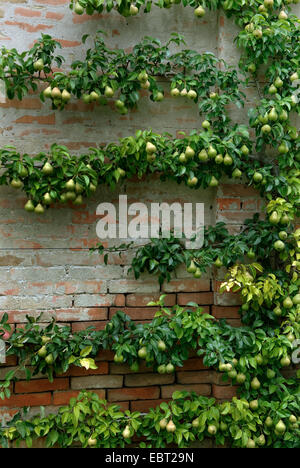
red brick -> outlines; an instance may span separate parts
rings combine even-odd
[[[208,369],[203,363],[203,358],[192,358],[194,359],[189,359],[186,361],[184,363],[183,367],[177,367],[176,370],[179,371],[189,371],[189,370],[193,371],[200,370],[204,370]]]
[[[175,374],[166,374],[162,375],[158,373],[153,374],[149,373],[144,374],[130,374],[125,376],[125,387],[133,387],[138,386],[142,387],[146,385],[149,386],[155,385],[159,385],[172,384],[175,379]]]
[[[179,293],[177,297],[178,297],[177,301],[179,306],[180,305],[186,305],[190,302],[193,302],[199,305],[213,304],[213,293],[209,292],[205,292],[207,293]]]
[[[31,33],[35,32],[42,31],[49,29],[51,29],[53,26],[41,24],[38,24],[34,25],[22,22],[12,21],[6,21],[5,24],[11,26],[16,26],[19,28]]]
[[[163,386],[161,389],[161,397],[164,398],[172,398],[173,393],[176,391],[186,391],[190,392],[194,391],[200,395],[207,396],[211,395],[211,385],[205,384],[190,384],[188,385],[181,385]]]
[[[98,331],[101,330],[103,330],[108,322],[109,321],[92,321],[90,322],[76,322],[72,323],[72,331],[75,332],[84,330],[89,327],[92,326]]]
[[[212,372],[210,371],[199,371],[195,372],[177,372],[177,382],[180,384],[188,384],[207,383],[211,383],[212,379]]]
[[[82,43],[78,41],[74,41],[61,39],[55,39],[60,43],[63,48],[70,48],[77,47],[82,45]],[[71,146],[69,145],[68,145],[69,147]],[[66,0],[68,1],[70,0]]]
[[[230,224],[243,224],[246,219],[249,218],[249,212],[240,210],[242,211],[219,211],[218,214],[218,219],[219,223],[221,221]]]
[[[257,197],[259,196],[258,191],[251,187],[245,185],[239,184],[221,184],[220,187],[224,197]]]
[[[163,291],[168,292],[172,292],[176,293],[181,292],[193,292],[206,291],[210,291],[210,279],[174,279],[167,283],[163,283]]]
[[[241,202],[240,199],[236,198],[218,198],[217,201],[218,209],[222,211],[227,210],[239,210],[241,206]]]
[[[62,19],[64,16],[65,15],[54,12],[47,12],[46,14],[46,18],[49,19],[53,19],[58,21]]]
[[[130,404],[129,402],[125,401],[115,401],[117,402],[109,403],[109,407],[111,405],[115,405],[119,406],[122,411],[124,411],[129,410]]]
[[[213,384],[212,388],[212,392],[213,396],[217,399],[231,399],[236,396],[237,392],[237,386],[221,386]]]
[[[228,325],[231,325],[233,327],[241,327],[242,325],[241,319],[227,319],[226,321]]]
[[[69,3],[69,0],[35,0],[35,2],[39,4],[52,5],[56,6],[59,5],[63,5]]]
[[[151,293],[147,294],[128,294],[126,298],[126,305],[132,307],[140,307],[147,306],[148,303],[152,301],[158,301],[161,294],[159,293]],[[166,306],[171,306],[175,305],[176,301],[176,297],[175,294],[169,294],[164,298],[164,302]]]
[[[6,358],[6,362],[2,364],[0,362],[0,368],[2,367],[13,366],[17,365],[17,357],[15,356],[7,356]]]
[[[227,307],[217,306],[213,306],[212,309],[212,315],[216,318],[220,319],[221,318],[227,318],[240,319],[240,314],[238,313],[239,309],[239,307]]]
[[[120,307],[125,306],[125,295],[123,294],[117,294],[114,301],[114,305],[117,307]]]
[[[100,350],[95,359],[97,361],[113,361],[114,357],[114,352],[109,350]]]
[[[119,308],[111,307],[109,313],[109,317],[110,319],[120,310],[129,316],[133,320],[151,320],[153,319],[156,312],[157,312],[157,308],[151,307],[146,307],[142,308],[142,307],[133,308],[125,307]]]
[[[15,15],[18,15],[26,17],[39,17],[41,16],[41,12],[36,10],[31,10],[24,8],[23,8],[20,7],[15,9]]]
[[[126,374],[124,375],[131,374],[136,374],[135,372],[131,370],[129,365],[127,364],[111,362],[109,366],[109,373],[112,374]],[[140,362],[139,367],[139,372],[146,373],[153,373],[153,367],[146,367],[146,363],[144,362]]]
[[[107,320],[108,316],[108,308],[104,307],[93,307],[91,308],[79,308],[61,309],[57,309],[55,312],[56,318],[58,321],[79,322],[83,320],[96,322],[100,321]]]
[[[80,376],[97,375],[101,375],[108,374],[109,369],[108,364],[108,362],[98,362],[97,364],[98,368],[96,369],[90,369],[88,370],[84,368],[75,366],[71,366],[68,370],[68,371],[63,374],[59,375],[59,377],[64,376]]]
[[[130,407],[131,411],[137,411],[143,413],[147,413],[151,408],[155,408],[161,404],[163,402],[167,402],[171,400],[167,399],[158,399],[156,400],[149,400],[135,401],[131,401],[130,403]]]
[[[69,387],[69,379],[65,378],[55,379],[51,382],[47,379],[40,379],[28,381],[20,381],[15,383],[15,393],[30,393],[57,390],[67,390]]]
[[[68,405],[71,398],[75,398],[79,395],[80,391],[76,391],[71,390],[64,392],[54,392],[53,395],[53,404],[57,406]],[[93,393],[96,393],[101,399],[105,399],[105,390],[93,390]]]
[[[242,201],[242,210],[247,211],[257,211],[258,209],[258,200],[254,199],[248,199],[250,200],[246,200]]]
[[[2,104],[0,101],[0,108],[8,108],[32,110],[41,109],[42,105],[41,101],[39,99],[35,98],[23,98],[21,101],[16,99],[11,100],[3,102]]]
[[[113,402],[118,401],[137,400],[154,399],[159,398],[160,394],[159,387],[140,387],[136,388],[126,388],[114,389],[108,390],[108,401]]]
[[[16,123],[29,124],[36,123],[44,125],[54,125],[55,123],[55,114],[50,114],[52,115],[42,116],[35,116],[25,115],[19,118],[14,122]]]
[[[47,393],[41,393],[25,394],[13,395],[8,399],[0,400],[0,407],[21,408],[25,406],[46,406],[51,404],[52,398],[51,393],[49,392]]]

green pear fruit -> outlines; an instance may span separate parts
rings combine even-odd
[[[210,145],[207,152],[208,156],[213,159],[214,158],[217,156],[217,152],[215,148],[211,145]]]
[[[61,99],[62,95],[62,94],[59,88],[58,87],[54,87],[51,92],[51,97],[54,99]]]
[[[269,416],[268,416],[265,421],[265,423],[266,427],[271,428],[273,425],[273,421],[271,417]]]
[[[46,175],[52,175],[54,170],[52,166],[49,162],[46,162],[42,168],[42,172]]]
[[[277,212],[275,211],[273,211],[270,216],[269,218],[269,222],[273,225],[275,225],[279,223],[280,219]]]
[[[198,157],[199,161],[204,162],[208,161],[209,157],[208,158],[208,154],[205,149],[203,149],[199,152]]]
[[[280,420],[275,426],[276,431],[281,434],[282,434],[286,431],[286,427],[282,420]]]
[[[162,340],[161,339],[158,343],[158,349],[161,351],[165,351],[166,349],[166,345],[164,341]]]
[[[147,355],[147,351],[146,347],[143,347],[139,349],[138,352],[138,356],[142,359],[146,359]]]
[[[65,88],[62,92],[61,99],[62,97],[62,99],[65,103],[69,102],[71,98],[71,95]]]
[[[44,214],[45,210],[43,206],[40,203],[35,207],[34,212],[37,214]]]
[[[173,373],[175,370],[175,368],[173,364],[172,363],[168,363],[166,366],[166,373],[169,374]]]
[[[48,193],[44,194],[43,198],[43,202],[47,205],[50,205],[52,203],[52,199],[49,193],[47,192]]]
[[[213,176],[212,176],[210,181],[209,184],[210,187],[214,187],[218,186],[219,183],[217,179]]]
[[[189,146],[188,145],[185,151],[185,156],[188,158],[193,158],[195,154],[195,151]]]
[[[285,243],[283,241],[279,240],[277,240],[274,244],[274,246],[275,250],[280,251],[281,251],[285,249]]]
[[[270,125],[266,124],[264,125],[263,125],[261,129],[264,134],[268,134],[270,133],[272,129]]]
[[[288,367],[291,363],[291,362],[288,356],[284,356],[286,357],[281,358],[280,362],[283,367]]]
[[[251,382],[251,388],[255,390],[258,390],[259,389],[261,385],[260,382],[257,377],[254,377]]]
[[[35,208],[35,207],[32,201],[30,200],[28,200],[24,207],[24,209],[28,212],[33,212]]]
[[[224,159],[223,161],[224,165],[229,166],[233,164],[233,160],[231,156],[229,154],[225,154]]]
[[[196,91],[192,90],[189,90],[187,94],[187,96],[188,98],[193,100],[197,98],[197,94]]]
[[[114,94],[114,93],[113,89],[109,86],[106,86],[104,92],[105,97],[110,98],[112,98]]]
[[[20,189],[23,185],[22,181],[19,179],[12,179],[11,183],[10,181],[10,185],[12,188],[19,189]]]
[[[194,15],[197,17],[203,17],[205,14],[205,10],[201,5],[194,10]]]
[[[247,442],[247,443],[246,447],[249,448],[255,448],[256,446],[255,441],[253,439],[249,438]]]
[[[203,128],[207,130],[211,127],[209,126],[211,126],[209,121],[208,120],[204,120],[202,123],[202,128]]]
[[[276,108],[272,108],[268,115],[269,120],[273,122],[277,121],[278,119],[278,114],[275,109]]]
[[[259,403],[257,399],[255,400],[250,401],[249,405],[251,410],[255,411],[256,410],[258,409],[259,405]]]
[[[236,179],[240,178],[242,176],[242,172],[237,168],[233,170],[232,176],[235,180]]]
[[[152,154],[155,153],[156,149],[156,146],[150,142],[147,142],[146,147],[146,151],[148,154]]]
[[[223,263],[219,257],[215,260],[214,265],[218,268],[219,268],[223,266]]]
[[[70,179],[66,182],[65,187],[68,191],[74,191],[75,189],[75,183],[73,179]]]
[[[253,181],[256,183],[260,183],[263,179],[263,177],[261,173],[259,172],[255,172],[253,176]]]
[[[42,346],[38,351],[37,353],[39,357],[45,358],[47,355],[47,351],[46,346]]]
[[[172,433],[176,431],[176,427],[172,420],[170,420],[167,425],[166,428],[167,432],[168,432]]]
[[[52,97],[52,89],[49,85],[43,92],[44,97],[49,99],[50,98]]]
[[[286,240],[288,236],[288,233],[285,231],[280,231],[279,234],[279,238],[282,240]]]
[[[277,77],[274,83],[275,87],[277,88],[281,88],[283,86],[283,82],[280,77]]]
[[[283,302],[283,307],[287,309],[291,309],[293,306],[293,302],[292,300],[289,296],[285,298]]]
[[[130,7],[129,12],[131,16],[133,16],[137,15],[139,11],[138,7],[137,7],[133,4],[131,4]]]
[[[76,2],[74,10],[76,14],[81,15],[84,13],[84,9],[80,4],[79,2]]]
[[[187,272],[189,273],[193,273],[194,274],[196,272],[197,268],[193,260],[192,260],[190,264],[187,268]]]
[[[171,91],[171,96],[176,97],[178,97],[180,94],[180,92],[178,88],[173,88]]]
[[[34,62],[33,66],[35,71],[42,71],[44,68],[44,61],[42,59],[38,59],[38,60]]]

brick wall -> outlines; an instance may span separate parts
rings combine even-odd
[[[21,326],[27,315],[36,315],[43,311],[43,321],[47,321],[54,315],[59,322],[69,324],[74,331],[92,325],[101,330],[117,309],[122,309],[138,322],[150,321],[155,311],[147,306],[148,301],[158,297],[162,291],[167,293],[167,304],[185,305],[191,300],[203,306],[204,310],[218,318],[225,317],[235,326],[239,325],[238,305],[240,297],[230,294],[218,295],[219,278],[212,271],[200,280],[195,280],[181,267],[171,282],[159,288],[157,280],[146,275],[137,281],[127,272],[132,254],[111,255],[107,267],[98,254],[89,255],[88,248],[96,243],[96,205],[102,201],[116,202],[119,193],[126,193],[130,201],[196,201],[205,203],[205,223],[210,224],[220,221],[226,222],[231,232],[238,233],[243,220],[261,208],[258,194],[250,188],[224,180],[217,190],[195,191],[173,184],[151,179],[140,183],[131,180],[112,193],[103,188],[85,205],[76,209],[69,206],[49,210],[43,217],[28,214],[23,210],[24,202],[22,195],[6,187],[0,187],[0,315],[7,311],[10,323]],[[0,0],[0,44],[8,48],[28,49],[42,33],[50,34],[61,42],[67,66],[71,60],[84,56],[80,40],[84,33],[94,34],[100,28],[107,32],[106,40],[113,47],[130,48],[144,36],[149,35],[166,41],[174,31],[185,35],[186,47],[201,51],[211,51],[231,64],[237,65],[238,53],[232,41],[238,29],[220,13],[208,13],[200,20],[195,18],[191,9],[176,6],[169,10],[154,8],[150,14],[125,19],[116,13],[77,17],[68,8],[68,0]],[[84,151],[89,147],[130,135],[140,128],[151,128],[157,132],[167,131],[175,136],[182,130],[189,131],[200,126],[196,106],[184,100],[173,100],[167,92],[163,103],[153,103],[146,97],[142,98],[138,110],[121,117],[109,107],[105,109],[72,101],[63,112],[54,112],[46,102],[43,106],[36,95],[30,95],[23,100],[0,103],[0,145],[14,145],[20,151],[32,154],[49,149],[53,142],[66,145],[74,152]],[[171,397],[173,391],[179,388],[194,390],[204,395],[214,395],[217,399],[231,398],[236,389],[220,382],[220,375],[204,367],[201,359],[193,356],[173,375],[157,375],[148,368],[142,368],[138,374],[132,374],[126,366],[113,363],[111,353],[100,353],[97,371],[87,371],[78,368],[70,369],[66,375],[56,377],[52,384],[40,376],[29,382],[21,380],[14,385],[14,393],[11,399],[0,403],[0,415],[11,415],[15,408],[30,404],[34,409],[43,404],[50,411],[65,403],[81,389],[91,389],[113,402],[119,402],[125,408],[143,411]],[[256,89],[251,83],[246,91],[247,95],[246,109],[257,100]],[[234,121],[247,122],[246,112],[231,108]],[[8,370],[17,364],[13,358],[9,358],[6,367],[0,367],[0,380]]]

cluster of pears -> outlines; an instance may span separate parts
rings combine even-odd
[[[155,153],[157,150],[156,146],[152,143],[147,141],[145,150],[146,148],[147,161],[151,163],[152,162],[154,162],[156,158],[156,154]]]
[[[34,62],[33,65],[34,70],[39,72],[43,71],[45,64],[44,66],[44,62],[42,58],[40,58]]]
[[[281,419],[275,424],[271,416],[269,414],[265,420],[264,425],[265,423],[265,427],[269,430],[274,429],[274,433],[278,436],[281,436],[286,432],[287,426]],[[287,423],[289,427],[289,429],[293,430],[298,429],[299,426],[298,421],[299,423],[299,418],[293,414],[291,414],[288,418]]]
[[[219,371],[223,373],[227,373],[228,377],[233,380],[234,379],[239,384],[243,384],[246,380],[246,376],[245,374],[241,372],[236,372],[238,371],[234,368],[238,365],[238,360],[234,358],[231,363],[219,362],[219,366],[218,367]]]
[[[197,92],[193,89],[186,90],[188,89],[185,87],[184,87],[180,90],[179,88],[175,87],[171,89],[170,93],[172,97],[177,97],[181,96],[182,97],[186,97],[192,100],[196,100],[198,96]]]
[[[149,76],[146,70],[142,70],[138,75],[138,80],[142,89],[148,90],[150,88],[151,84],[149,80]],[[153,100],[157,102],[159,102],[163,100],[164,99],[164,95],[162,91],[157,91],[153,93]]]
[[[274,242],[274,249],[278,251],[279,252],[283,251],[285,249],[285,245],[284,241],[287,239],[288,235],[289,234],[285,231],[280,231],[278,235],[279,237],[279,239]]]
[[[18,176],[13,176],[13,177],[10,182],[10,186],[15,189],[20,189],[23,187],[23,183],[22,179],[25,179],[28,175],[28,171],[26,167],[22,164],[18,172]]]
[[[95,102],[99,102],[101,98],[101,94],[97,91],[95,90],[91,90],[91,91],[83,93],[82,98],[82,99],[85,104],[90,104]],[[108,85],[106,85],[104,89],[104,90],[103,94],[105,98],[110,98],[114,97],[114,90]],[[116,107],[118,108],[117,104]],[[122,105],[124,105],[123,102]]]
[[[48,86],[43,92],[44,97],[47,99],[51,99],[53,103],[53,105],[57,108],[61,108],[69,102],[71,98],[71,94],[70,93],[67,89],[63,89],[62,91],[56,86],[52,88],[51,86]]]
[[[68,201],[72,201],[74,205],[81,205],[83,202],[83,195],[85,188],[79,183],[74,181],[74,179],[69,179],[64,186],[64,192],[60,196],[60,202],[65,203]],[[28,200],[23,208],[28,212],[34,212],[38,214],[43,214],[45,211],[45,206],[49,206],[55,201],[51,196],[48,190],[43,196],[41,201],[35,205],[31,199]],[[54,172],[54,168],[48,160],[44,165],[41,170],[44,175],[48,176],[52,176]],[[95,184],[91,183],[89,185],[89,192],[94,193],[97,188]],[[92,169],[89,164],[85,167]],[[125,172],[121,169],[119,170]]]
[[[286,226],[290,223],[290,219],[288,214],[286,212],[280,213],[279,214],[277,210],[273,210],[270,214],[269,218],[269,222],[273,225],[281,225]],[[280,235],[284,236],[283,234]]]
[[[276,111],[275,107],[272,107],[269,111],[264,113],[263,115],[259,115],[254,124],[256,126],[261,125],[261,130],[262,134],[267,135],[271,133],[272,129],[272,124],[278,121],[282,122],[286,122],[288,119],[288,114],[286,110],[282,109],[281,109],[279,113]]]
[[[202,275],[202,273],[199,267],[200,266],[197,266],[194,260],[191,260],[190,264],[187,266],[186,271],[189,273],[193,274],[194,278],[200,278]]]
[[[283,299],[282,303],[282,307],[278,303],[276,306],[273,311],[275,315],[279,317],[283,315],[284,314],[282,308],[283,307],[284,309],[289,310],[300,305],[300,294],[298,293],[292,297],[288,296]],[[294,337],[292,334],[290,341],[294,341]]]
[[[165,430],[170,433],[174,433],[175,432],[177,428],[172,419],[171,418],[168,422],[167,418],[164,418],[159,421],[159,425],[162,430]]]
[[[37,351],[37,355],[40,357],[45,359],[45,361],[48,365],[52,365],[54,362],[54,358],[52,353],[48,353],[47,346],[48,343],[51,342],[51,338],[49,336],[43,335],[41,338],[42,343],[42,347]]]

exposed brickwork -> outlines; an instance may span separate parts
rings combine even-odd
[[[38,316],[42,311],[44,324],[54,315],[59,323],[69,324],[74,332],[92,325],[100,331],[118,310],[122,310],[138,323],[152,320],[156,309],[147,306],[149,301],[157,300],[161,293],[166,293],[165,305],[199,303],[205,313],[209,313],[218,319],[225,318],[234,326],[240,326],[238,307],[241,298],[236,294],[219,295],[214,271],[198,280],[187,274],[183,266],[178,269],[177,276],[160,288],[156,278],[145,275],[137,281],[127,272],[132,254],[111,255],[107,267],[99,254],[90,255],[87,249],[99,241],[96,235],[96,207],[101,200],[116,202],[119,193],[101,190],[80,209],[66,205],[50,210],[43,217],[30,215],[23,210],[25,200],[22,194],[6,187],[0,187],[0,316],[7,311],[11,325],[23,326],[27,315]],[[22,50],[32,46],[41,33],[50,34],[61,42],[63,55],[67,63],[83,56],[80,39],[84,33],[94,34],[99,28],[108,31],[107,40],[112,47],[131,47],[144,35],[159,37],[164,43],[175,30],[184,34],[188,48],[214,52],[234,65],[238,60],[238,53],[230,49],[234,32],[221,14],[219,24],[215,12],[207,13],[200,26],[191,9],[182,7],[166,10],[154,7],[150,15],[124,19],[117,12],[101,15],[74,15],[68,8],[69,0],[9,0],[5,2],[0,0],[1,31],[0,36],[1,45]],[[162,104],[151,103],[148,97],[143,97],[138,111],[124,117],[117,114],[110,107],[90,106],[73,99],[63,112],[54,112],[47,103],[42,105],[37,94],[31,94],[21,101],[16,100],[0,103],[0,145],[12,144],[20,151],[32,154],[48,150],[53,142],[66,145],[73,151],[79,153],[99,144],[130,135],[141,126],[159,132],[167,131],[180,138],[179,130],[189,131],[200,126],[196,106],[189,101],[171,99],[166,81],[161,81],[167,97]],[[11,400],[0,401],[0,418],[12,416],[14,408],[30,405],[58,406],[66,404],[84,388],[97,392],[100,397],[120,404],[123,409],[143,411],[171,398],[174,390],[191,390],[220,399],[231,398],[235,393],[235,388],[225,385],[219,374],[205,367],[202,359],[193,354],[174,375],[159,375],[143,364],[135,375],[127,365],[113,363],[113,352],[103,351],[97,357],[98,370],[89,371],[74,367],[51,383],[40,374],[28,383],[23,374],[19,375],[22,380],[14,384]],[[258,193],[251,187],[226,181],[215,190],[197,191],[169,182],[161,183],[157,177],[139,182],[137,178],[120,189],[120,194],[126,192],[131,200],[159,201],[164,200],[201,201],[205,202],[205,222],[212,225],[219,221],[226,222],[231,233],[238,233],[245,218],[250,217],[260,207]],[[0,379],[17,364],[15,357],[9,357],[6,366],[0,366]],[[246,122],[246,114],[244,110],[231,109],[235,121]],[[256,88],[249,86],[247,93],[253,101],[256,97]],[[142,34],[132,34],[137,23]]]

